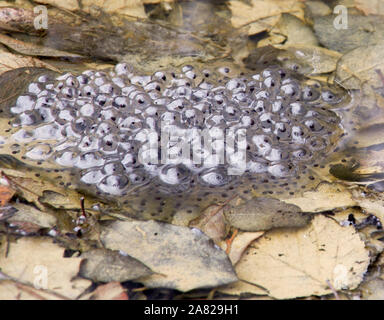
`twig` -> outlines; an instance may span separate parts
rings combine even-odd
[[[0,169],[0,175],[5,177],[9,183],[14,185],[31,193],[39,197],[40,195],[32,191],[27,188],[16,182],[9,176],[2,171]]]
[[[226,240],[226,254],[228,255],[230,253],[232,244],[234,239],[237,235],[238,233],[238,229],[235,229],[232,234],[230,238]]]
[[[335,297],[336,300],[340,300],[340,298],[337,292],[329,280],[326,280],[327,285],[328,285],[332,292]]]

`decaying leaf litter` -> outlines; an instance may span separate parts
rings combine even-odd
[[[217,298],[230,297],[238,299],[257,297],[284,299],[307,297],[328,299],[382,299],[382,240],[381,224],[383,220],[382,177],[382,117],[384,90],[383,44],[379,36],[383,19],[378,1],[349,1],[347,5],[350,27],[336,32],[333,25],[332,7],[321,1],[281,1],[277,0],[229,1],[81,1],[67,1],[33,1],[4,2],[0,8],[1,47],[0,60],[2,73],[22,67],[40,67],[61,73],[108,68],[121,61],[129,61],[136,68],[150,72],[160,67],[175,67],[190,63],[202,66],[220,64],[223,59],[229,64],[245,65],[249,69],[273,56],[286,68],[295,70],[314,79],[339,83],[348,90],[356,107],[352,115],[346,112],[352,124],[345,127],[349,134],[340,149],[328,156],[331,166],[317,169],[324,181],[299,195],[271,198],[240,199],[234,194],[226,201],[214,203],[201,214],[178,210],[169,223],[131,219],[110,203],[62,186],[59,179],[44,179],[39,172],[26,170],[14,164],[10,158],[2,159],[0,220],[1,224],[0,294],[3,299],[139,299],[163,296],[167,298]],[[38,4],[45,4],[53,21],[47,34],[31,27],[34,7]],[[48,285],[40,289],[36,273],[47,271]],[[13,82],[22,87],[24,81],[21,75]]]

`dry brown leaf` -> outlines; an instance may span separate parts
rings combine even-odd
[[[381,0],[355,0],[355,4],[356,8],[363,12],[365,15],[374,14],[380,15],[384,15],[384,2]]]
[[[202,231],[213,240],[216,242],[218,242],[225,237],[226,233],[226,227],[222,209],[224,207],[219,205],[215,205],[208,208],[196,219],[192,221],[188,226],[198,228]]]
[[[13,196],[15,193],[15,189],[14,191],[11,187],[4,185],[0,185],[0,206],[5,206]]]
[[[354,198],[358,206],[359,206],[366,212],[374,215],[379,218],[382,223],[384,223],[384,199],[382,195],[382,193],[369,193],[363,192],[360,190],[356,190],[353,194],[353,198]]]
[[[191,210],[187,207],[188,208],[182,208],[176,212],[172,219],[172,224],[175,225],[188,227],[189,225],[193,220],[198,218],[201,212],[198,210]]]
[[[58,294],[74,300],[85,290],[91,285],[90,281],[85,279],[75,278],[78,274],[81,261],[81,258],[74,257],[68,258],[63,258],[64,250],[65,249],[53,243],[51,239],[43,237],[41,238],[21,238],[15,243],[11,243],[8,252],[8,256],[6,256],[7,242],[2,243],[0,250],[0,268],[3,273],[25,284],[35,285],[36,284],[44,285],[45,274],[47,275],[46,280],[47,289]]]
[[[295,16],[289,14],[283,13],[280,18],[278,22],[271,31],[272,34],[282,35],[286,37],[285,45],[300,45],[317,46],[318,42],[316,37],[312,29],[301,20]]]
[[[361,47],[373,46],[383,41],[384,25],[384,21],[382,17],[378,15],[370,15],[366,16],[357,14],[350,14],[347,23],[347,28],[343,29],[335,30],[334,24],[335,20],[335,15],[321,16],[314,18],[313,27],[320,44],[329,49],[343,53],[347,53],[352,50]]]
[[[280,14],[275,16],[267,17],[266,18],[262,18],[256,21],[249,24],[248,35],[254,35],[260,33],[264,31],[269,31],[276,25],[280,18]],[[279,35],[273,35],[273,37],[269,37],[270,41],[279,43],[283,42],[286,38],[285,36]],[[266,41],[263,41],[260,45],[260,46],[264,46],[262,44],[267,45]],[[281,42],[277,42],[280,38]],[[267,39],[262,39],[265,40]],[[259,46],[259,42],[258,45]]]
[[[34,172],[25,170],[24,172],[11,169],[3,169],[3,174],[6,174],[6,177],[11,186],[16,190],[18,195],[24,199],[35,204],[40,210],[44,211],[46,203],[47,204],[56,208],[65,209],[80,209],[80,198],[83,196],[76,191],[71,189],[62,187],[41,178],[40,180],[34,176]],[[90,197],[85,197],[85,207],[90,208],[96,202]]]
[[[303,4],[295,0],[252,0],[249,5],[241,1],[233,0],[229,2],[229,6],[232,13],[231,23],[235,28],[239,28],[248,25],[250,26],[248,33],[250,35],[255,34],[268,29],[276,23],[280,17],[280,14],[284,12],[293,14],[303,20]],[[265,19],[268,18],[268,20],[260,21],[261,19]],[[252,25],[256,22],[255,26]]]
[[[116,0],[112,1],[108,0],[82,0],[82,10],[89,13],[92,9],[92,5],[100,8],[106,12],[111,14],[115,13],[116,14],[121,14],[133,17],[142,18],[147,18],[144,8],[143,2],[140,0]]]
[[[344,186],[340,184],[332,183],[334,184],[325,183],[321,183],[315,191],[304,192],[302,196],[284,199],[284,202],[298,206],[302,211],[307,212],[320,212],[330,210],[337,208],[346,207],[351,207],[357,205],[356,201],[353,197],[350,190]]]
[[[46,4],[63,9],[71,11],[75,11],[80,9],[79,5],[78,0],[68,0],[64,1],[60,0],[35,0],[35,2],[43,4]]]
[[[90,279],[95,282],[122,282],[132,280],[153,274],[151,270],[139,261],[129,256],[122,255],[117,251],[99,248],[101,249],[94,249],[83,253],[80,257],[84,259],[80,268],[80,275],[85,278]]]
[[[345,54],[338,62],[336,72],[336,81],[348,89],[360,89],[363,82],[366,82],[375,87],[383,87],[384,84],[379,72],[384,75],[384,41],[382,41],[375,45],[370,45],[359,47]]]
[[[272,229],[278,227],[298,227],[307,225],[313,216],[309,213],[303,212],[298,206],[281,201],[273,198],[256,197],[248,200],[237,198],[231,201],[223,210],[225,219],[227,224],[237,229],[244,231],[263,231]]]
[[[268,296],[268,291],[256,285],[251,284],[240,280],[232,284],[229,284],[218,289],[219,292],[230,295],[235,295],[237,296],[249,294],[266,296],[267,294]]]
[[[0,283],[0,300],[55,300],[64,298],[49,292],[34,288],[34,287],[19,283],[17,281],[7,280],[2,280]]]
[[[298,59],[306,62],[313,69],[310,74],[317,74],[328,73],[332,72],[336,69],[336,65],[338,60],[342,55],[336,51],[328,50],[328,49],[316,46],[299,45],[285,46],[283,47],[295,56]]]
[[[337,290],[356,288],[362,280],[370,261],[369,254],[358,234],[352,226],[343,227],[333,220],[320,215],[315,218],[310,226],[297,230],[282,229],[269,232],[255,242],[245,253],[235,268],[240,279],[267,289],[269,294],[275,298],[284,299],[314,295],[323,295],[332,293],[328,283]]]
[[[171,288],[184,291],[205,287],[213,287],[233,282],[237,280],[231,264],[227,256],[218,246],[214,245],[213,241],[198,229],[171,225],[154,221],[117,221],[103,228],[101,235],[101,240],[107,249],[120,250],[148,266],[155,274],[140,280],[146,287],[160,287]]]
[[[51,69],[51,70],[59,72],[55,67],[36,58],[31,57],[27,57],[10,53],[11,52],[0,51],[0,74],[10,70],[22,67],[41,67]]]
[[[249,245],[250,243],[263,235],[264,233],[263,231],[259,232],[240,232],[242,231],[238,232],[231,244],[230,250],[228,254],[229,258],[234,266],[240,259],[243,253]],[[227,242],[225,241],[221,241],[219,245],[223,250],[227,250]]]
[[[127,300],[129,299],[126,291],[119,282],[111,282],[103,285],[99,285],[94,291],[87,295],[82,298],[82,299],[89,300]]]
[[[38,210],[32,206],[19,203],[13,203],[11,206],[17,210],[12,217],[11,217],[6,220],[11,224],[20,225],[20,223],[30,223],[37,226],[38,230],[42,228],[50,228],[54,227],[57,223],[57,219],[52,215],[46,212]]]
[[[0,7],[9,7],[11,3],[11,5],[17,7],[15,6],[26,8],[32,8],[34,7],[33,3],[28,1],[22,0],[15,0],[10,3],[10,1],[1,1],[0,3]]]
[[[55,57],[78,58],[83,57],[80,55],[67,52],[54,49],[53,48],[45,47],[31,43],[24,42],[5,35],[0,33],[0,42],[6,46],[19,53],[26,55],[34,56]]]
[[[259,41],[257,44],[257,47],[260,48],[265,47],[271,45],[276,45],[276,47],[281,44],[286,40],[286,38],[285,36],[274,33],[268,37]]]
[[[143,0],[141,1],[145,4],[157,4],[163,2],[168,2],[170,3],[175,1],[173,0]]]
[[[314,17],[315,16],[323,16],[331,14],[332,12],[329,6],[325,3],[324,2],[315,0],[316,1],[308,0],[304,2],[306,6],[305,11],[307,16],[308,14],[307,20],[308,18],[310,19]]]

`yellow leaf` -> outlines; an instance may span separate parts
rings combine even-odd
[[[247,25],[251,25],[250,29],[248,31],[249,35],[257,33],[268,29],[278,21],[282,12],[290,13],[302,19],[303,19],[303,4],[295,0],[251,0],[250,5],[240,1],[234,0],[229,2],[229,6],[232,13],[231,23],[236,29]],[[253,28],[251,24],[256,23],[256,26]],[[268,20],[260,21],[261,19],[265,19],[268,18]]]
[[[141,0],[116,0],[112,1],[108,0],[82,0],[82,9],[88,13],[93,5],[99,7],[106,12],[109,13],[121,14],[141,18],[147,18],[144,8],[144,6]]]
[[[323,295],[332,293],[329,284],[336,290],[356,288],[362,280],[370,261],[369,254],[358,234],[352,226],[343,227],[331,219],[321,216],[317,216],[308,227],[297,230],[282,229],[269,232],[259,239],[246,251],[236,267],[239,279],[264,288],[275,298],[284,299],[314,295]]]
[[[64,1],[60,0],[37,0],[34,2],[39,2],[37,3],[52,5],[52,6],[60,8],[71,11],[79,10],[79,5],[78,0],[68,0]]]
[[[39,286],[71,299],[75,299],[85,290],[91,285],[91,281],[83,279],[73,279],[77,276],[82,259],[77,257],[64,258],[64,248],[54,243],[50,238],[21,238],[15,243],[11,243],[6,256],[7,246],[7,242],[3,242],[0,248],[0,270],[6,275],[23,283]]]

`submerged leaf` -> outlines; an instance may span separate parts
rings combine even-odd
[[[265,198],[255,198],[244,202],[237,200],[223,210],[227,223],[236,228],[246,231],[256,231],[267,230],[278,227],[300,227],[306,225],[312,218],[311,214],[302,212],[298,206],[285,203],[277,199]]]
[[[378,87],[383,87],[384,85],[383,79],[380,76],[380,72],[384,75],[384,41],[381,41],[374,45],[366,45],[355,49],[345,54],[339,61],[337,65],[336,76],[336,80],[348,89],[360,89],[363,83],[368,82],[371,86]]]
[[[74,299],[90,286],[91,281],[83,279],[73,279],[78,275],[81,259],[76,257],[64,258],[64,249],[47,238],[21,238],[15,243],[11,243],[9,249],[8,254],[6,257],[7,243],[2,243],[0,249],[0,268],[3,273],[21,282],[43,287],[66,297]]]
[[[283,45],[310,45],[314,46],[318,45],[318,41],[310,27],[304,24],[300,19],[293,15],[285,13],[283,13],[279,21],[271,31],[272,35],[274,33],[286,36],[286,40]]]
[[[331,293],[330,285],[337,290],[356,288],[362,280],[370,261],[369,254],[358,234],[352,226],[342,227],[334,221],[323,216],[317,216],[308,227],[296,231],[290,230],[277,230],[269,232],[255,242],[245,253],[237,265],[236,270],[240,279],[267,289],[271,296],[281,299],[285,299],[313,295],[323,295]]]
[[[25,67],[31,67],[46,68],[50,69],[54,71],[58,71],[56,68],[47,63],[40,60],[36,58],[31,57],[27,57],[20,55],[18,55],[3,51],[0,51],[0,74],[4,73],[4,72],[18,68]]]
[[[36,225],[39,229],[44,228],[51,228],[55,226],[57,222],[56,218],[52,215],[46,212],[37,209],[28,205],[20,203],[16,203],[11,206],[16,209],[15,214],[6,221],[11,224],[24,223],[31,223]]]
[[[141,262],[127,255],[123,255],[116,251],[105,249],[93,249],[82,254],[80,257],[84,259],[81,265],[80,271],[80,275],[85,278],[90,279],[95,282],[122,282],[135,279],[153,274],[153,272]]]
[[[113,1],[105,0],[82,0],[82,8],[85,12],[89,12],[96,6],[100,8],[104,11],[110,14],[119,14],[126,15],[132,17],[145,18],[147,17],[145,11],[143,3],[141,0],[117,0]],[[59,0],[58,2],[63,2]]]
[[[280,16],[280,14],[284,12],[293,14],[301,18],[303,17],[303,5],[299,2],[295,0],[275,0],[271,1],[261,0],[252,0],[249,4],[239,1],[231,0],[229,4],[232,14],[231,22],[234,27],[238,28],[250,25],[250,29],[248,30],[248,34],[251,35],[266,30],[277,22]],[[269,20],[262,20],[267,18]],[[265,26],[263,30],[262,25]]]
[[[78,58],[83,57],[80,55],[71,53],[54,49],[53,48],[45,47],[34,44],[21,41],[5,35],[0,33],[0,42],[15,51],[21,53],[25,55],[35,56],[54,57]]]
[[[193,229],[152,221],[117,221],[102,229],[101,240],[107,248],[114,250],[120,250],[139,260],[157,273],[140,281],[147,287],[160,287],[171,288],[183,291],[187,291],[198,288],[208,288],[233,282],[237,280],[231,264],[226,254],[198,229]]]
[[[384,15],[384,5],[382,1],[383,0],[355,0],[354,3],[355,1],[356,8],[363,12],[363,13],[367,15],[372,14]]]
[[[384,24],[382,16],[368,16],[349,14],[347,22],[347,28],[338,30],[335,29],[334,23],[337,16],[335,15],[322,16],[314,18],[314,29],[320,43],[327,48],[338,52],[345,53],[360,46],[374,45],[375,44],[382,40],[382,36],[384,31]],[[364,58],[360,60],[363,62]]]
[[[236,235],[230,244],[229,246],[228,241],[223,241],[220,243],[220,247],[226,250],[231,261],[233,265],[236,265],[247,248],[253,241],[260,237],[265,233],[261,231],[257,232],[243,232],[239,231]]]

